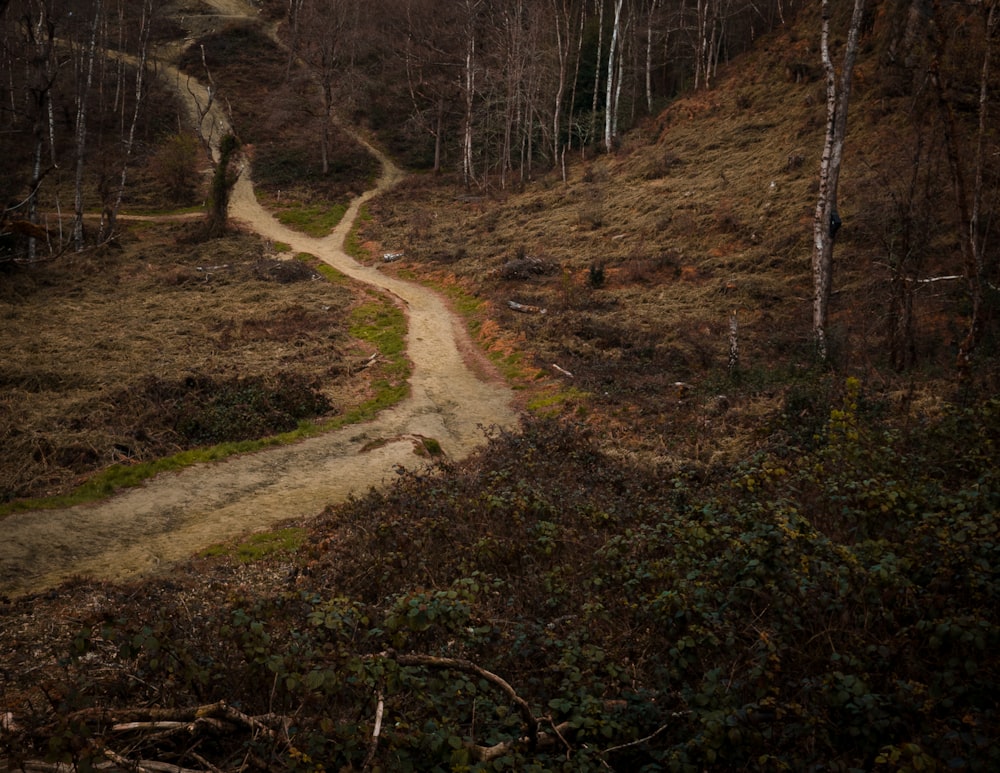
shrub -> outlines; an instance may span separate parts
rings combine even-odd
[[[254,754],[274,770],[380,766],[387,769],[681,770],[930,769],[996,770],[998,763],[1000,663],[1000,583],[994,571],[1000,552],[995,513],[1000,507],[1000,482],[994,461],[1000,436],[1000,402],[994,399],[900,431],[879,425],[858,381],[849,381],[811,446],[795,454],[761,454],[705,482],[608,457],[579,426],[533,419],[519,432],[493,432],[483,453],[465,462],[400,474],[395,485],[327,511],[297,561],[295,586],[237,592],[224,601],[208,588],[200,597],[144,586],[156,598],[118,598],[128,610],[111,622],[86,623],[72,645],[80,675],[117,648],[116,669],[103,669],[102,702],[119,712],[155,699],[160,706],[204,706],[205,717],[238,705],[224,717],[234,731],[207,738],[197,752],[219,766]],[[85,677],[59,694],[77,696],[58,727],[24,717],[19,746],[51,744],[53,731],[70,740],[59,752],[76,761],[111,738],[111,723],[101,724]],[[149,734],[134,741],[135,754],[186,762],[188,736]],[[388,720],[373,741],[373,722],[383,711]],[[88,733],[102,743],[77,744]]]
[[[169,136],[150,161],[150,171],[153,177],[175,204],[188,204],[193,201],[200,181],[199,166],[200,149],[194,136],[187,133],[180,133]]]

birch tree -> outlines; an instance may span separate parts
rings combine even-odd
[[[601,81],[601,66],[604,32],[605,5],[603,0],[595,0],[595,10],[598,20],[598,30],[594,72],[594,80],[590,124],[587,141],[595,141],[597,128],[596,124],[598,112]]]
[[[828,313],[832,284],[834,242],[841,222],[837,206],[838,187],[845,141],[852,80],[865,4],[865,0],[855,0],[843,60],[839,81],[830,51],[830,0],[822,0],[821,55],[826,80],[827,116],[824,146],[821,161],[819,183],[819,194],[814,218],[813,233],[814,238],[812,264],[813,292],[813,334],[818,357],[825,362],[829,357],[827,331]]]
[[[648,0],[646,28],[646,36],[644,78],[646,105],[647,113],[653,113],[653,98],[652,81],[654,41],[656,33],[654,27],[654,19],[661,0]]]
[[[128,167],[134,147],[136,129],[139,123],[146,86],[146,71],[154,9],[153,0],[142,0],[137,37],[137,51],[135,64],[134,99],[132,115],[122,139],[122,155],[119,182],[113,201],[103,202],[99,238],[102,242],[110,240],[114,236],[116,225],[117,215],[120,209],[127,183]]]
[[[527,30],[528,26],[525,20],[526,9],[523,0],[512,0],[500,12],[500,42],[502,61],[501,70],[504,76],[502,135],[499,157],[500,187],[507,188],[508,176],[513,171],[513,152],[519,138],[521,126],[526,119],[527,102],[526,93],[530,52],[528,48]],[[520,165],[523,170],[523,157]]]
[[[696,7],[696,20],[697,24],[695,46],[695,60],[694,89],[701,87],[710,88],[713,69],[712,64],[715,46],[717,4],[718,0],[697,0]]]
[[[553,100],[552,127],[552,149],[554,162],[558,163],[560,158],[562,107],[565,93],[568,70],[568,64],[572,45],[571,34],[573,26],[573,3],[569,0],[551,0],[558,62],[557,77],[557,84]],[[563,177],[565,182],[565,169],[563,169]]]
[[[463,180],[465,187],[469,188],[475,179],[473,134],[474,130],[475,102],[477,89],[476,70],[478,65],[476,40],[478,15],[482,0],[465,0],[465,44],[462,86],[464,101],[464,114],[462,136],[462,162]]]
[[[101,0],[96,0],[86,48],[81,51],[82,56],[81,69],[76,95],[75,158],[74,214],[73,237],[75,248],[78,252],[83,250],[83,217],[84,213],[83,188],[87,133],[87,115],[88,101],[92,85],[97,43],[97,34],[103,10]]]
[[[604,140],[605,150],[610,153],[613,149],[614,137],[614,118],[617,112],[617,96],[620,86],[620,66],[616,60],[616,55],[621,35],[621,21],[623,0],[615,0],[614,15],[611,33],[607,70],[605,109],[605,123]]]
[[[956,364],[960,383],[967,383],[971,377],[972,356],[982,332],[984,286],[986,269],[987,242],[983,219],[984,199],[984,170],[987,166],[987,138],[995,129],[989,118],[989,89],[991,74],[993,40],[1000,20],[1000,1],[991,0],[981,5],[984,41],[977,103],[978,121],[972,155],[972,190],[968,187],[967,173],[959,147],[958,128],[953,108],[947,96],[947,85],[940,70],[940,56],[935,59],[931,71],[945,118],[946,150],[954,195],[960,219],[959,239],[963,261],[963,271],[970,307],[966,333],[960,343]],[[939,42],[939,51],[944,46]]]
[[[54,54],[56,25],[47,3],[30,4],[22,20],[29,59],[26,89],[33,126],[33,157],[31,178],[26,203],[28,222],[38,224],[38,191],[43,177],[58,165],[55,153],[55,126],[52,93],[56,77]],[[33,235],[28,238],[27,261],[35,261],[37,253],[37,238]],[[51,165],[43,168],[46,140],[50,149]]]

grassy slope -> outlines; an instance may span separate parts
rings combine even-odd
[[[568,405],[594,416],[634,447],[659,448],[676,459],[708,461],[741,458],[765,415],[778,413],[790,387],[816,374],[811,345],[811,231],[825,118],[823,82],[790,78],[787,66],[811,58],[818,44],[817,21],[804,9],[795,24],[762,38],[751,54],[722,69],[713,90],[684,96],[626,137],[621,150],[610,156],[572,157],[565,185],[556,172],[541,175],[515,192],[490,190],[462,196],[453,179],[416,178],[397,193],[373,204],[367,235],[385,250],[404,250],[408,258],[397,268],[440,279],[453,273],[470,293],[492,304],[494,323],[529,356],[554,387],[572,385],[593,396],[585,405],[570,399]],[[891,198],[900,194],[912,163],[913,101],[881,81],[879,44],[889,23],[880,18],[860,57],[839,199],[845,225],[838,239],[831,327],[836,369],[896,398],[915,383],[911,398],[934,402],[950,390],[954,349],[963,332],[964,296],[960,282],[943,283],[915,295],[917,368],[898,376],[889,363],[890,289],[886,242],[900,229]],[[919,276],[960,273],[961,261],[953,235],[953,203],[943,165],[924,207],[939,226]],[[728,379],[729,321],[734,312],[739,322],[740,383]],[[990,365],[996,350],[994,329],[983,339],[980,387],[987,391],[997,387]],[[525,255],[540,260],[546,270],[513,280],[503,266]],[[520,315],[505,308],[508,299],[547,308],[546,316]],[[695,389],[681,406],[674,398],[676,381],[690,382]],[[598,289],[589,281],[592,267],[603,266],[605,281]],[[574,373],[569,381],[553,365]],[[717,430],[705,436],[706,421]]]

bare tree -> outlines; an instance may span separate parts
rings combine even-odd
[[[392,35],[397,55],[403,62],[412,109],[409,123],[434,138],[433,169],[436,173],[441,170],[447,130],[451,128],[449,120],[460,100],[461,84],[457,75],[463,68],[462,59],[456,37],[460,25],[456,18],[457,7],[450,5],[443,7],[434,0],[407,0],[404,13]]]
[[[347,85],[354,75],[355,51],[359,42],[361,14],[362,10],[360,0],[305,0],[298,9],[296,16],[299,26],[300,55],[317,77],[322,95],[323,110],[320,147],[322,174],[327,175],[330,169],[330,132],[335,104],[344,99],[348,92]]]
[[[825,362],[829,357],[827,333],[828,312],[832,286],[833,254],[834,243],[841,221],[837,206],[838,187],[846,135],[852,80],[865,4],[865,0],[855,0],[843,60],[839,84],[830,51],[830,0],[822,0],[821,56],[826,77],[827,117],[825,138],[820,170],[819,193],[813,228],[814,240],[812,262],[813,294],[813,333],[818,357]]]
[[[984,193],[984,168],[986,164],[986,140],[993,128],[988,117],[992,43],[1000,18],[999,2],[992,0],[982,5],[984,46],[980,74],[978,101],[978,120],[972,164],[973,186],[970,194],[959,146],[958,129],[953,108],[947,96],[947,87],[940,69],[940,61],[936,59],[931,71],[945,118],[946,149],[954,194],[960,218],[959,238],[963,259],[963,270],[971,309],[966,334],[960,344],[956,363],[960,382],[964,383],[970,380],[972,357],[982,332],[983,294],[987,241],[982,222]]]
[[[553,161],[560,164],[564,183],[566,179],[565,156],[566,147],[571,141],[572,131],[566,130],[567,141],[563,144],[563,108],[569,74],[569,64],[575,50],[575,63],[572,80],[572,95],[567,123],[572,124],[572,106],[575,101],[576,88],[579,75],[580,53],[583,41],[583,30],[586,17],[584,1],[578,3],[571,0],[551,0],[551,4],[557,61],[556,86],[552,99],[552,145]],[[574,38],[574,29],[578,30]]]
[[[621,36],[621,23],[623,0],[615,0],[614,16],[609,47],[606,84],[605,116],[604,145],[607,153],[613,150],[615,119],[617,112],[617,95],[621,80],[620,65],[616,60],[616,54]]]
[[[52,93],[56,78],[56,69],[54,53],[56,25],[48,3],[30,3],[21,21],[27,45],[28,66],[27,89],[33,126],[33,159],[29,195],[26,201],[28,220],[31,224],[38,224],[37,194],[43,178],[48,172],[57,167],[54,113],[52,101]],[[27,258],[31,262],[37,255],[37,238],[33,234],[28,237]],[[49,143],[51,163],[50,167],[43,167],[45,143]]]
[[[591,140],[596,137],[597,126],[596,125],[599,103],[601,63],[604,32],[604,0],[595,0],[598,23],[597,48],[595,58],[594,82],[590,123],[588,138]]]
[[[696,9],[696,18],[697,26],[695,42],[695,59],[694,88],[709,87],[714,71],[713,65],[716,47],[718,7],[719,0],[697,0]]]
[[[476,70],[478,65],[477,56],[477,26],[479,10],[484,0],[465,0],[465,42],[463,82],[464,112],[462,144],[462,159],[463,181],[467,189],[475,179],[473,134],[474,133],[475,108],[477,89]]]
[[[73,240],[77,252],[81,251],[84,245],[83,220],[84,210],[83,193],[84,171],[87,134],[87,107],[93,79],[94,64],[97,47],[97,34],[103,10],[102,0],[95,0],[93,15],[89,33],[89,40],[85,49],[80,50],[83,59],[80,69],[84,70],[79,78],[76,97],[75,156],[76,167],[75,171]]]
[[[106,201],[103,205],[99,238],[102,242],[111,239],[115,233],[116,221],[126,187],[128,168],[135,142],[135,133],[141,114],[142,104],[146,86],[146,73],[150,36],[153,20],[154,9],[153,0],[142,0],[137,42],[136,69],[134,85],[134,102],[132,115],[127,130],[122,139],[122,156],[119,183],[113,202]]]
[[[655,37],[654,22],[655,15],[660,5],[661,0],[647,0],[647,13],[645,59],[645,89],[646,107],[648,114],[653,112],[653,101],[652,78],[654,41]]]
[[[304,0],[287,0],[287,7],[286,16],[289,33],[288,56],[286,68],[286,81],[291,75],[293,66],[299,51],[299,38],[303,4]]]

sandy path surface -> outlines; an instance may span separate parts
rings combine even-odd
[[[384,168],[377,187],[356,199],[337,228],[327,238],[315,239],[287,229],[258,204],[247,169],[238,179],[231,201],[230,215],[264,237],[289,244],[295,252],[310,252],[349,276],[391,293],[405,309],[409,320],[408,352],[413,364],[410,398],[373,420],[301,442],[159,476],[108,500],[72,508],[14,514],[0,522],[0,594],[15,595],[46,590],[73,576],[119,579],[163,570],[214,543],[290,519],[315,515],[326,506],[390,481],[397,465],[413,467],[423,463],[413,452],[418,436],[436,438],[450,458],[461,459],[484,441],[482,426],[512,426],[517,420],[510,393],[471,344],[464,327],[440,296],[421,286],[402,281],[355,262],[343,250],[344,240],[365,200],[400,179],[400,170],[370,145]],[[215,142],[228,127],[221,112],[213,109],[202,121],[202,134]],[[204,106],[208,94],[201,85],[166,67],[167,76],[175,78],[183,95],[189,87]],[[210,4],[228,14],[250,14],[246,5],[232,0]],[[385,443],[371,450],[362,450],[376,439]],[[192,117],[198,117],[191,97]]]

